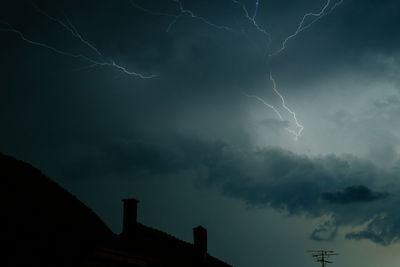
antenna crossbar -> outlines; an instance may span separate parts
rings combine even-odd
[[[328,257],[338,255],[340,254],[335,252],[336,251],[328,250],[308,250],[307,252],[311,253],[311,255],[314,259],[315,257],[316,262],[320,262],[322,266],[323,267],[325,267],[326,264],[330,264],[334,263],[326,258],[330,258]]]

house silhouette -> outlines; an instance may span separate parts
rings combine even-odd
[[[137,222],[137,206],[139,201],[135,199],[124,199],[123,230],[121,234],[116,235],[105,243],[93,248],[92,252],[87,259],[87,265],[92,266],[192,266],[212,266],[229,267],[230,265],[214,257],[210,256],[207,252],[207,232],[205,228],[201,226],[193,227],[193,232],[194,244],[183,241],[164,232],[149,227]]]
[[[1,212],[0,233],[4,256],[0,260],[2,266],[122,266],[153,267],[186,266],[203,267],[212,266],[229,267],[230,265],[210,255],[207,251],[207,230],[199,225],[193,229],[194,244],[186,242],[166,233],[141,224],[137,220],[138,199],[124,199],[123,230],[121,234],[114,234],[96,214],[75,197],[32,166],[0,153],[0,208]]]

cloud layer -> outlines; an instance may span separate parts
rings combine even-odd
[[[275,147],[252,150],[238,149],[220,141],[205,141],[195,137],[178,136],[167,143],[147,142],[144,136],[140,140],[118,140],[100,148],[101,153],[95,153],[105,156],[96,158],[94,154],[80,160],[84,166],[76,168],[76,173],[71,173],[71,177],[78,174],[85,166],[100,175],[110,175],[114,177],[130,177],[130,179],[147,179],[154,176],[172,175],[182,173],[192,173],[200,186],[217,189],[221,194],[240,200],[253,207],[270,207],[284,214],[297,215],[305,215],[311,218],[328,218],[309,235],[314,240],[333,240],[343,226],[349,226],[359,230],[347,233],[346,237],[350,239],[367,239],[383,245],[395,243],[400,235],[400,217],[397,216],[396,207],[400,202],[397,183],[393,183],[399,175],[399,170],[395,169],[388,170],[380,168],[368,161],[349,156],[337,156],[333,155],[313,157],[298,154]]]

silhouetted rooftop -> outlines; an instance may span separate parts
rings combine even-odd
[[[92,210],[87,207],[74,196],[51,180],[31,165],[0,153],[0,170],[1,174],[0,187],[0,205],[2,216],[0,231],[1,238],[6,244],[6,261],[9,265],[50,266],[58,265],[61,260],[65,266],[69,262],[74,262],[82,257],[83,253],[95,243],[111,237],[113,233]]]
[[[136,214],[130,217],[130,232],[118,235],[114,234],[101,220],[97,215],[74,196],[58,185],[31,165],[0,153],[0,188],[2,219],[0,230],[0,234],[6,246],[5,255],[6,266],[104,266],[231,266],[205,253],[201,253],[195,245],[181,240],[171,235],[136,222]],[[134,199],[123,201],[136,205],[138,201]],[[200,227],[206,234],[205,229]]]

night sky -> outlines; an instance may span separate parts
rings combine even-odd
[[[333,266],[391,267],[400,265],[400,47],[400,5],[399,1],[365,0],[330,1],[318,0],[260,0],[256,11],[256,1],[211,0],[57,1],[19,1],[7,0],[0,3],[0,78],[0,151],[32,164],[75,195],[96,212],[113,231],[119,233],[122,227],[122,198],[131,197],[139,199],[139,221],[192,243],[192,228],[200,224],[207,228],[209,253],[237,267],[283,266],[318,266],[306,251],[310,249],[327,249],[339,252]],[[288,40],[284,49],[280,51],[284,39],[296,33],[304,15],[310,12],[299,33]],[[275,92],[271,78],[277,83]]]

